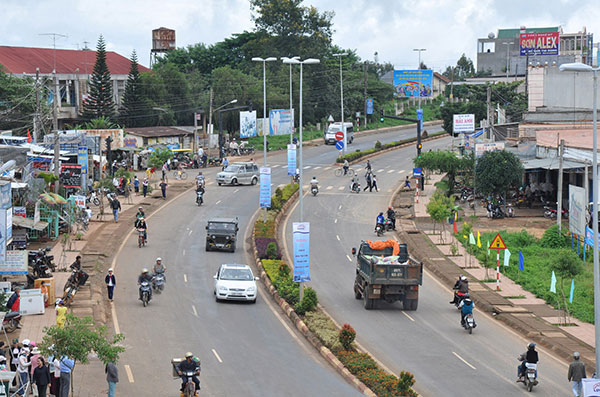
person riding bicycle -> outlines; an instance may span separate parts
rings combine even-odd
[[[395,212],[393,208],[392,206],[388,207],[387,214],[388,219],[392,222],[392,226],[394,230],[396,229],[396,225]]]
[[[200,389],[200,382],[197,376],[200,374],[200,364],[194,360],[193,353],[187,352],[185,356],[185,360],[179,363],[176,368],[178,373],[182,380],[182,385],[180,391],[183,392],[186,384],[188,381],[188,376],[184,373],[194,373],[191,377],[191,381],[195,384],[195,396]]]
[[[347,159],[345,159],[344,162],[343,167],[344,171],[344,175],[347,175],[349,167],[349,163]]]
[[[137,218],[135,222],[134,221],[134,226],[138,231],[141,229],[143,229],[144,233],[144,239],[147,243],[147,225],[144,217],[140,217],[142,218]]]
[[[151,283],[152,280],[152,276],[149,272],[147,268],[143,268],[142,272],[138,277],[138,285],[140,285],[140,287],[143,282],[146,282]],[[149,298],[152,298],[152,288],[150,288],[149,291]],[[142,300],[142,293],[140,288],[139,293],[139,300]]]
[[[383,228],[385,220],[383,213],[384,212],[380,212],[376,219],[376,228],[380,225],[383,231]]]

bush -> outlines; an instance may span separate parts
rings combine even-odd
[[[358,378],[378,396],[396,396],[397,385],[398,381],[396,377],[378,368],[379,369],[370,369],[363,371],[361,371],[356,374]]]
[[[304,290],[304,295],[300,303],[295,307],[295,311],[300,315],[304,315],[308,312],[314,311],[317,306],[318,302],[316,291],[309,287]]]
[[[361,353],[353,351],[342,351],[337,354],[337,358],[346,366],[351,373],[355,374],[359,372],[374,369],[379,369],[376,363],[370,355],[366,353]]]
[[[332,351],[337,352],[343,349],[339,341],[339,332],[337,327],[333,321],[325,314],[320,311],[305,312],[304,321],[309,329],[310,329],[321,342],[321,343]]]
[[[352,347],[352,343],[353,343],[356,336],[356,331],[348,324],[344,324],[342,328],[340,329],[339,334],[339,340],[341,344],[344,348],[346,350],[350,350]]]
[[[558,225],[556,224],[547,229],[544,233],[540,241],[540,246],[547,248],[565,248],[569,247],[569,236],[564,233],[564,228],[562,234],[558,229]]]
[[[414,375],[409,372],[403,371],[399,375],[397,385],[397,392],[402,396],[417,396],[417,394],[411,389],[415,382]]]
[[[383,149],[382,148],[382,143],[378,140],[377,140],[374,146],[374,149],[379,150]]]
[[[263,237],[266,238],[275,238],[275,232],[274,221],[277,214],[271,211],[267,211],[267,222],[263,222],[263,216],[259,216],[255,224],[255,230],[254,234],[255,238]]]
[[[275,238],[270,238],[258,237],[260,238],[255,238],[255,242],[259,259],[281,259],[281,255],[276,242]],[[268,249],[270,244],[275,244],[275,256],[269,255]],[[273,254],[273,252],[270,253]]]
[[[265,255],[267,259],[281,259],[281,257],[276,241],[271,241],[273,242],[269,242],[267,246],[265,251]]]

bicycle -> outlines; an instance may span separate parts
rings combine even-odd
[[[178,180],[186,180],[187,178],[187,173],[182,169],[174,171],[174,177]]]
[[[342,167],[335,169],[335,176],[338,177],[343,176],[344,174],[344,168]],[[356,175],[356,171],[354,169],[350,168],[349,167],[346,173],[346,176],[353,177]]]

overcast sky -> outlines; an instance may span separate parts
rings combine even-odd
[[[476,62],[476,40],[500,28],[563,26],[564,32],[578,32],[585,26],[589,32],[600,34],[600,8],[597,0],[322,0],[305,0],[303,5],[313,5],[321,11],[327,10],[334,11],[334,43],[343,47],[356,50],[361,58],[373,60],[376,51],[380,62],[392,62],[398,69],[417,68],[418,56],[412,48],[426,48],[421,58],[429,67],[442,72],[446,66],[455,64],[462,52]],[[148,65],[152,30],[162,26],[175,29],[178,48],[199,42],[210,44],[220,41],[234,33],[254,29],[248,0],[0,0],[2,19],[0,26],[0,45],[39,47],[52,47],[52,37],[39,35],[52,32],[68,35],[68,38],[57,38],[57,48],[82,48],[85,40],[94,49],[99,35],[104,35],[108,48],[128,57],[135,48],[142,64]]]

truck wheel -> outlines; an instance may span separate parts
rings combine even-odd
[[[403,306],[404,310],[412,311],[417,310],[418,304],[418,299],[404,299],[403,302]]]
[[[356,284],[354,288],[355,299],[359,300],[360,299],[362,298],[362,295],[360,291],[357,287]]]
[[[370,310],[373,308],[374,304],[374,300],[368,298],[368,286],[364,289],[363,298],[364,307],[366,310]]]
[[[207,252],[210,251],[210,248],[208,244],[207,244],[205,248]]]
[[[234,242],[231,246],[230,251],[231,252],[235,252],[235,249],[236,247]]]

